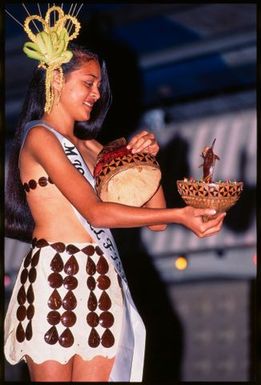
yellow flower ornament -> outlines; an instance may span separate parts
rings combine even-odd
[[[67,49],[69,41],[75,39],[78,35],[81,26],[76,17],[69,15],[65,15],[62,9],[57,6],[53,6],[47,11],[44,19],[37,15],[28,16],[24,22],[24,29],[31,41],[24,44],[23,50],[26,55],[30,58],[40,61],[39,66],[46,69],[46,79],[45,83],[46,91],[46,101],[44,109],[45,112],[50,113],[54,102],[54,93],[52,89],[51,84],[53,77],[53,71],[58,69],[60,77],[59,81],[62,89],[63,81],[63,73],[61,65],[70,61],[73,55],[71,51]],[[29,26],[30,23],[35,20],[39,21],[43,27],[43,31],[36,34],[33,33]],[[51,19],[51,14],[57,12],[58,16],[58,20],[51,26],[50,17]],[[69,25],[74,25],[74,31],[71,35],[67,29]]]

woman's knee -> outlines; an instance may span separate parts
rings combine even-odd
[[[39,364],[35,363],[29,356],[26,356],[26,359],[29,370],[31,381],[39,382],[40,381],[46,382],[57,381],[72,382],[72,377],[73,357],[66,364],[62,364],[56,361],[50,360],[44,362]]]
[[[83,381],[108,382],[115,358],[114,357],[110,359],[101,356],[97,356],[92,359],[88,361],[83,359],[78,355],[74,356],[73,365],[72,381]]]

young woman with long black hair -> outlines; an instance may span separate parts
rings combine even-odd
[[[213,210],[194,209],[190,207],[178,208],[166,208],[164,196],[161,185],[150,201],[140,208],[114,203],[101,202],[96,193],[92,174],[98,154],[103,147],[95,139],[102,125],[111,101],[110,88],[105,63],[95,54],[81,47],[71,45],[72,59],[62,65],[65,83],[61,83],[59,70],[54,70],[51,85],[54,99],[51,111],[44,111],[46,92],[46,68],[37,68],[35,72],[26,97],[14,142],[14,147],[10,159],[6,195],[6,235],[24,240],[31,240],[32,245],[28,255],[24,258],[19,271],[5,319],[5,356],[12,365],[23,359],[27,362],[32,381],[142,381],[145,338],[145,328],[132,300],[125,275],[109,228],[146,226],[155,231],[163,231],[169,223],[177,223],[185,226],[200,237],[211,236],[221,230],[224,213],[203,224],[202,215],[213,215]],[[132,137],[128,145],[132,152],[147,152],[157,156],[159,148],[154,134],[144,131]]]

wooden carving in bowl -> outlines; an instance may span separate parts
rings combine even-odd
[[[188,179],[186,178],[177,181],[177,187],[179,193],[186,204],[195,208],[210,209],[216,209],[217,214],[228,211],[239,199],[243,188],[243,182],[233,181],[222,181],[216,182],[212,180],[215,162],[220,159],[213,151],[216,138],[213,142],[211,147],[205,147],[202,152],[203,164],[199,167],[203,166],[203,180]],[[209,220],[209,216],[204,216],[203,221]]]

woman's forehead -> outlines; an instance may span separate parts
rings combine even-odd
[[[84,62],[77,70],[73,71],[76,76],[78,75],[83,76],[83,75],[88,76],[90,75],[96,78],[100,78],[101,76],[101,71],[99,63],[95,60],[91,60],[87,62]]]

